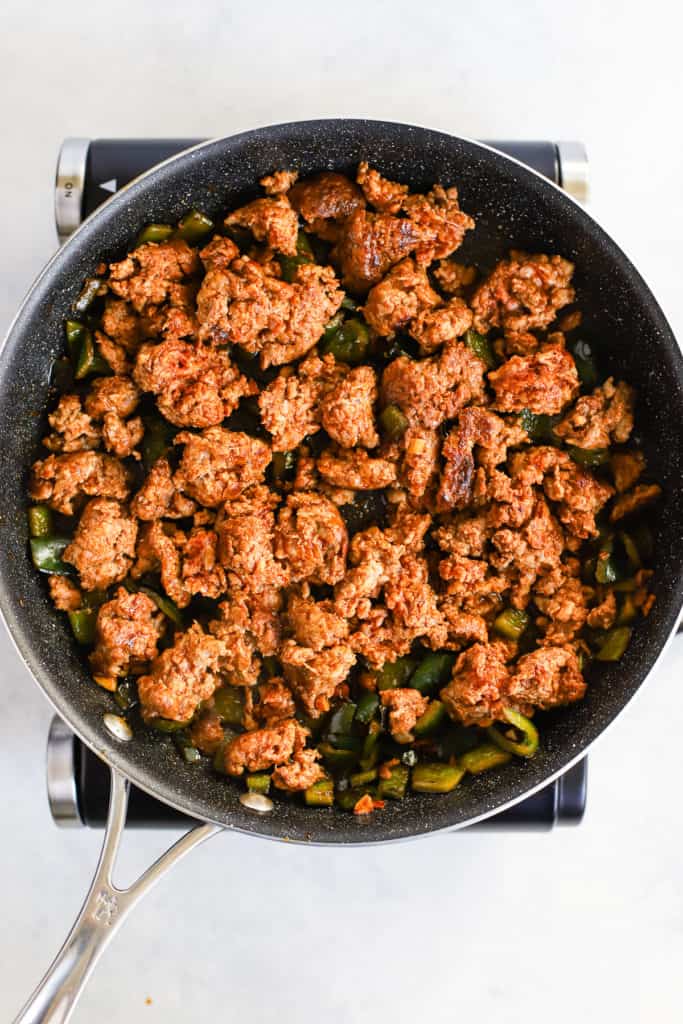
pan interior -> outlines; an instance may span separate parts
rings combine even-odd
[[[652,667],[675,624],[682,601],[683,433],[683,380],[680,351],[655,300],[624,254],[575,203],[532,171],[483,146],[426,129],[384,122],[325,120],[268,127],[204,145],[173,159],[123,190],[87,221],[45,270],[18,315],[5,344],[0,363],[0,428],[4,441],[0,449],[2,544],[0,550],[0,597],[5,620],[28,667],[59,712],[84,741],[145,790],[191,815],[262,836],[320,843],[363,843],[393,840],[464,825],[521,798],[575,761],[628,702]],[[92,684],[75,650],[68,626],[52,609],[45,586],[28,559],[25,507],[26,469],[34,459],[43,430],[51,363],[63,348],[63,322],[84,278],[100,263],[124,256],[143,223],[176,220],[194,206],[214,216],[256,195],[258,178],[278,168],[296,168],[304,175],[327,169],[353,172],[360,159],[421,192],[436,182],[459,187],[462,206],[478,223],[458,254],[487,268],[513,247],[565,256],[576,263],[575,282],[589,340],[596,345],[604,369],[638,387],[637,436],[666,495],[656,516],[655,605],[650,617],[639,623],[623,661],[591,670],[587,699],[568,710],[541,716],[542,749],[535,759],[467,780],[449,796],[411,795],[406,801],[389,804],[382,813],[359,818],[330,809],[311,809],[281,798],[270,815],[258,815],[239,804],[240,786],[181,762],[170,739],[139,728],[132,743],[115,742],[101,723],[104,711],[113,710],[109,695]]]

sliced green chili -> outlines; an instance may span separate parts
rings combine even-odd
[[[174,229],[170,224],[154,223],[150,223],[141,230],[137,238],[135,245],[136,248],[144,244],[151,243],[158,243],[166,241],[170,239],[174,233]]]
[[[568,446],[567,451],[573,461],[582,466],[588,468],[596,468],[604,465],[608,463],[610,458],[608,449],[586,449],[575,446]]]
[[[258,793],[265,795],[269,793],[271,782],[271,775],[265,772],[247,774],[246,781],[247,791]]]
[[[642,568],[642,561],[638,547],[634,539],[629,533],[623,531],[619,533],[619,538],[622,544],[627,557],[630,564],[634,569],[638,569]]]
[[[627,648],[631,638],[632,630],[627,626],[619,626],[607,632],[600,647],[595,656],[596,660],[603,662],[615,662],[620,660]]]
[[[511,708],[503,708],[503,714],[507,722],[523,735],[523,739],[519,740],[511,737],[493,725],[487,729],[487,734],[494,744],[502,750],[526,758],[532,757],[538,749],[539,739],[538,731],[530,719]]]
[[[629,532],[636,546],[639,554],[643,562],[649,561],[652,557],[654,552],[654,540],[652,532],[649,526],[643,522],[630,528]]]
[[[28,523],[30,536],[34,538],[43,538],[50,537],[53,533],[54,528],[52,511],[46,505],[36,505],[28,509]]]
[[[416,659],[410,656],[398,657],[394,662],[386,662],[377,673],[377,689],[380,691],[402,687],[406,685],[408,680],[414,672],[417,664]]]
[[[530,439],[536,443],[557,444],[557,437],[554,432],[554,426],[562,416],[551,416],[547,414],[536,414],[525,408],[520,414],[519,421],[521,426],[527,433]]]
[[[379,740],[382,734],[382,728],[379,722],[372,720],[369,725],[367,734],[363,742],[359,763],[361,770],[368,770],[376,764],[379,754]]]
[[[95,631],[97,616],[97,610],[92,608],[80,608],[80,609],[68,612],[69,621],[75,638],[80,645],[89,646],[93,644],[95,639]]]
[[[480,334],[472,329],[465,331],[464,339],[465,343],[476,356],[481,359],[489,370],[494,369],[497,365],[497,361],[490,342],[486,336]]]
[[[616,622],[618,626],[623,626],[632,624],[635,620],[637,616],[637,609],[632,594],[626,593],[621,600],[618,614]]]
[[[93,303],[104,283],[102,279],[97,277],[88,277],[78,297],[73,304],[72,309],[79,315],[85,314]]]
[[[136,589],[150,598],[161,612],[177,626],[182,628],[184,624],[184,619],[182,613],[175,603],[168,597],[160,594],[153,589],[145,586],[141,586]]]
[[[176,234],[190,245],[196,245],[202,241],[214,228],[214,223],[211,219],[201,212],[197,210],[193,210],[181,219]]]
[[[597,385],[599,377],[597,368],[593,354],[590,345],[586,342],[582,340],[577,340],[569,345],[576,366],[577,374],[582,385],[587,389],[592,389]]]
[[[357,364],[363,362],[366,356],[369,345],[369,334],[367,326],[360,320],[356,318],[350,318],[341,325],[331,330],[326,330],[319,348],[322,354],[332,354],[335,360],[349,364]]]
[[[351,774],[349,779],[351,787],[355,788],[373,783],[377,780],[378,773],[376,768],[372,768],[366,770]]]
[[[368,794],[374,797],[374,790],[372,787],[364,786],[356,788],[350,788],[343,790],[338,790],[336,794],[336,801],[339,807],[345,811],[353,811],[356,805],[360,799]]]
[[[456,765],[450,765],[439,763],[420,763],[413,768],[411,784],[413,791],[427,793],[446,793],[452,791],[459,784],[465,773],[464,768]]]
[[[216,712],[223,722],[233,727],[237,727],[242,725],[244,707],[244,701],[241,692],[237,689],[229,685],[225,685],[214,692],[214,706]]]
[[[380,699],[375,692],[365,691],[359,698],[355,715],[356,721],[367,726],[373,718],[379,706]]]
[[[446,710],[444,704],[438,700],[432,700],[424,713],[417,721],[413,730],[415,736],[420,737],[428,735],[436,731],[436,730],[446,718]]]
[[[80,380],[92,374],[107,374],[111,372],[109,364],[106,361],[97,351],[91,331],[86,329],[83,334],[80,348],[75,365],[75,379]]]
[[[409,686],[425,694],[433,692],[439,687],[444,685],[449,680],[456,656],[451,652],[433,652],[424,657],[409,679]]]
[[[345,701],[335,708],[330,717],[328,731],[330,735],[337,735],[344,736],[350,734],[352,725],[357,707],[355,703]]]
[[[294,478],[296,467],[297,458],[295,450],[285,452],[274,452],[272,457],[271,466],[272,475],[274,480],[279,483],[283,483]]]
[[[132,679],[125,679],[120,682],[114,695],[114,699],[119,707],[123,711],[127,711],[131,710],[138,705],[139,699],[137,689],[137,684]]]
[[[333,781],[330,779],[321,779],[306,789],[304,793],[304,797],[305,803],[309,806],[331,806],[334,802],[334,792]]]
[[[144,433],[141,447],[143,463],[146,470],[149,471],[157,460],[167,454],[170,447],[173,431],[168,422],[158,415],[154,413],[143,417]]]
[[[478,774],[498,766],[508,763],[511,759],[511,754],[502,750],[495,744],[490,742],[481,744],[472,750],[462,754],[459,760],[460,767],[471,774]]]
[[[190,724],[189,720],[182,721],[178,721],[161,718],[154,718],[149,723],[156,731],[167,734],[172,734],[187,728]]]
[[[506,639],[513,641],[518,641],[528,627],[530,619],[528,614],[521,610],[513,608],[507,608],[498,615],[494,621],[493,626],[494,631]]]
[[[72,574],[73,570],[62,560],[61,556],[66,547],[72,542],[68,538],[54,537],[37,537],[30,540],[31,555],[34,566],[41,571],[59,575]]]
[[[201,759],[201,755],[199,749],[193,745],[188,735],[183,732],[176,732],[173,737],[174,744],[186,764],[197,764]]]
[[[78,357],[86,328],[84,324],[78,321],[70,320],[66,320],[66,332],[67,350],[71,358],[75,361]]]
[[[407,418],[399,407],[394,404],[389,404],[384,408],[379,417],[380,423],[384,436],[393,441],[398,440],[402,437],[408,426],[408,422]]]
[[[400,800],[405,797],[407,787],[410,775],[410,769],[402,764],[398,764],[390,769],[391,775],[388,779],[380,778],[377,788],[377,795],[378,799],[391,799]]]
[[[598,583],[605,585],[614,584],[624,579],[627,575],[614,549],[614,537],[611,533],[603,537],[596,561],[595,578]]]
[[[322,742],[318,745],[318,749],[325,762],[331,769],[339,771],[349,770],[355,766],[358,761],[358,752],[345,749],[340,749],[327,742]]]

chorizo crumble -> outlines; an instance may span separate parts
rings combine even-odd
[[[631,439],[636,395],[630,384],[599,376],[582,328],[567,258],[516,251],[486,269],[453,258],[475,222],[460,206],[455,186],[417,194],[361,162],[355,180],[330,170],[299,181],[296,171],[278,170],[261,181],[263,195],[228,214],[220,227],[195,210],[178,225],[148,224],[130,253],[90,277],[66,326],[68,355],[58,361],[44,454],[31,469],[29,522],[33,562],[48,575],[49,595],[85,648],[94,680],[112,693],[121,710],[172,736],[188,765],[211,756],[215,771],[245,780],[249,790],[300,793],[309,806],[337,805],[356,814],[372,813],[407,792],[450,792],[462,777],[535,752],[539,739],[532,715],[582,699],[590,661],[617,661],[626,650],[634,620],[651,609],[647,508],[661,495]]]

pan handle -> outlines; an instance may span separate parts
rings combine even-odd
[[[129,783],[117,770],[111,767],[111,790],[107,825],[97,868],[80,913],[60,951],[44,977],[15,1020],[13,1024],[64,1024],[69,1019],[82,990],[97,962],[125,919],[138,902],[168,870],[193,849],[222,830],[219,826],[210,824],[199,825],[188,832],[144,872],[129,888],[121,889],[113,884],[112,875],[126,820]]]

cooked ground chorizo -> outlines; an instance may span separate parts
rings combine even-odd
[[[226,746],[224,757],[225,770],[228,774],[238,776],[245,771],[252,772],[262,771],[273,766],[279,766],[288,763],[292,757],[304,749],[308,731],[292,718],[274,725],[237,736]]]
[[[397,688],[382,692],[380,696],[382,705],[389,709],[389,726],[392,736],[399,742],[409,742],[412,738],[411,734],[416,722],[426,710],[429,703],[429,698],[424,696],[418,690],[407,688]]]
[[[296,171],[276,170],[260,180],[265,195],[226,215],[223,232],[191,246],[169,224],[167,242],[141,245],[115,264],[98,266],[98,297],[84,323],[112,373],[78,380],[49,413],[45,446],[52,454],[34,465],[29,482],[31,558],[48,576],[50,596],[82,643],[95,625],[89,670],[125,704],[131,677],[137,677],[143,719],[176,722],[187,761],[206,753],[231,776],[268,771],[273,792],[305,793],[310,805],[335,799],[363,812],[382,807],[373,788],[393,779],[395,744],[414,744],[420,761],[448,761],[463,724],[482,742],[498,742],[502,732],[484,729],[514,712],[523,716],[576,701],[584,694],[583,661],[619,657],[636,617],[654,606],[648,557],[647,507],[660,493],[636,444],[622,451],[634,428],[635,391],[612,377],[580,395],[592,355],[564,337],[582,322],[574,301],[571,264],[561,256],[513,252],[486,273],[452,258],[473,223],[452,186],[418,194],[362,162],[355,181],[333,171],[298,181]],[[363,799],[343,794],[375,757],[383,764]],[[315,719],[313,743],[298,718]],[[606,581],[630,573],[623,586]]]
[[[475,328],[485,333],[492,327],[502,328],[508,331],[526,331],[547,327],[556,317],[558,310],[573,301],[575,296],[571,283],[574,268],[573,264],[559,256],[533,255],[513,251],[508,260],[501,261],[475,292],[471,301]]]
[[[220,427],[210,427],[197,434],[182,432],[176,435],[175,443],[184,445],[180,466],[174,479],[178,487],[201,504],[210,507],[217,507],[223,502],[236,498],[248,487],[263,480],[265,470],[272,457],[272,451],[265,442],[242,432],[228,430]]]
[[[488,374],[488,380],[496,395],[496,408],[503,412],[517,412],[527,409],[534,413],[557,414],[578,394],[579,385],[577,371],[572,355],[558,343],[541,347],[536,353],[526,357],[513,356],[498,369]]]
[[[135,553],[135,545],[138,529],[136,520],[129,515],[119,501],[106,498],[94,498],[85,506],[72,541],[64,551],[63,559],[76,567],[83,590],[105,589],[113,583],[121,581],[125,578],[132,566]]]
[[[157,656],[159,640],[164,633],[165,621],[163,614],[158,610],[153,600],[143,593],[130,593],[123,587],[119,587],[112,600],[106,602],[100,607],[97,615],[94,650],[89,659],[93,673],[111,678],[138,672]]]
[[[296,255],[297,249],[298,220],[296,212],[283,194],[275,197],[257,199],[233,212],[225,220],[225,226],[229,228],[235,226],[248,229],[257,241],[265,243],[269,248],[288,255]]]
[[[286,504],[280,511],[275,532],[274,550],[276,557],[284,562],[291,582],[297,582],[304,579],[317,584],[335,584],[343,577],[348,541],[347,531],[339,512],[332,502],[323,496],[305,492],[298,492],[288,496]]]
[[[257,393],[258,386],[240,373],[231,361],[227,353],[204,346],[200,347],[178,339],[171,339],[158,344],[144,344],[138,352],[134,373],[135,381],[143,391],[151,391],[156,397],[159,410],[174,426],[200,428],[218,425],[236,409],[242,397]]]
[[[36,501],[45,502],[56,511],[68,515],[74,515],[76,502],[86,496],[97,496],[125,500],[129,492],[129,474],[125,467],[115,458],[99,453],[87,451],[49,457],[33,464],[29,486],[29,495]]]
[[[634,390],[623,381],[615,385],[614,380],[610,377],[590,395],[580,397],[571,411],[554,428],[554,432],[568,444],[587,449],[607,448],[613,443],[624,443],[629,439],[633,426],[633,411],[635,396]]]
[[[191,719],[199,703],[211,697],[220,681],[219,672],[220,660],[225,651],[222,641],[204,633],[199,623],[193,623],[187,631],[177,634],[173,646],[166,649],[153,660],[149,672],[138,680],[138,689],[144,718],[148,721],[158,717],[174,721],[185,722]]]

